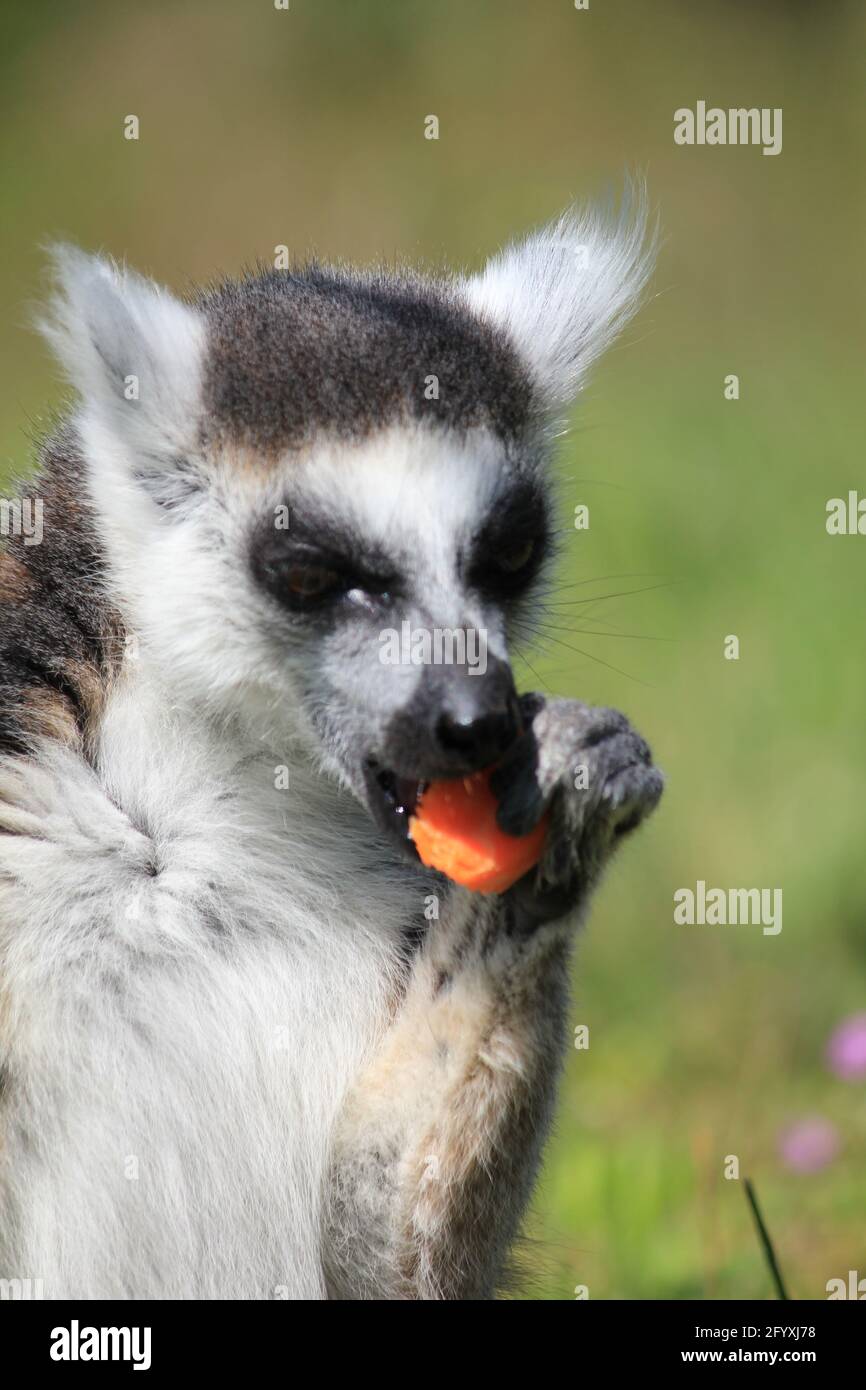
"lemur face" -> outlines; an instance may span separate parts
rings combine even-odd
[[[293,685],[322,744],[382,825],[403,837],[421,786],[427,780],[469,772],[494,762],[518,733],[520,714],[509,661],[508,636],[514,618],[529,611],[550,554],[550,507],[537,461],[510,457],[504,442],[482,428],[461,435],[443,428],[402,424],[373,434],[365,442],[320,444],[304,462],[293,462],[284,477],[286,505],[266,506],[249,531],[249,571],[262,596],[262,639],[269,644],[271,667],[287,652]]]
[[[519,710],[508,658],[508,619],[526,608],[550,551],[550,511],[543,468],[543,403],[520,356],[502,331],[483,321],[453,287],[406,278],[365,281],[316,272],[298,280],[270,275],[206,297],[210,346],[202,385],[207,418],[203,450],[230,473],[242,453],[259,483],[248,490],[254,513],[245,540],[264,655],[256,665],[291,684],[290,707],[301,712],[330,765],[364,799],[379,821],[402,837],[424,781],[472,771],[496,761],[519,731]]]
[[[70,250],[57,253],[61,292],[44,327],[83,398],[76,419],[91,500],[105,549],[110,596],[167,699],[186,698],[206,717],[238,720],[265,742],[297,736],[325,769],[349,785],[380,822],[402,837],[420,785],[427,779],[464,773],[496,761],[518,732],[520,713],[509,662],[509,637],[518,618],[530,614],[551,553],[551,506],[546,458],[553,422],[578,389],[588,366],[633,309],[648,270],[643,210],[614,227],[567,218],[499,256],[477,277],[432,281],[404,273],[364,275],[312,267],[294,272],[265,271],[180,302],[138,277]]]

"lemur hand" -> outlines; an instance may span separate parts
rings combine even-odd
[[[541,863],[507,892],[519,927],[528,929],[565,915],[587,898],[615,845],[653,810],[663,790],[663,775],[652,765],[649,747],[618,711],[563,699],[546,700],[539,694],[522,696],[525,731],[506,756],[491,780],[491,788],[499,799],[498,820],[501,829],[518,836],[529,833],[549,805],[552,816]]]

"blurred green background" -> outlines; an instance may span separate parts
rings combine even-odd
[[[559,211],[569,200],[617,192],[627,169],[643,171],[665,235],[651,300],[584,393],[562,453],[563,586],[525,683],[624,708],[648,737],[670,780],[662,809],[612,869],[578,952],[573,1023],[590,1026],[590,1048],[568,1055],[557,1127],[533,1213],[523,1296],[569,1299],[584,1284],[592,1299],[771,1297],[740,1181],[724,1179],[726,1154],[754,1179],[793,1297],[824,1298],[827,1279],[866,1272],[866,1081],[837,1076],[825,1060],[826,1041],[842,1019],[866,1008],[864,850],[864,620],[866,538],[826,535],[825,502],[866,484],[863,455],[865,7],[857,2],[593,0],[583,13],[569,0],[294,0],[281,12],[268,0],[76,4],[6,0],[0,78],[3,225],[0,450],[4,471],[27,466],[31,436],[63,391],[27,321],[42,288],[44,240],[60,235],[122,257],[177,288],[272,254],[275,245],[355,260],[384,256],[477,265],[505,238]],[[701,99],[714,106],[783,107],[783,153],[770,158],[757,147],[676,147],[672,113]],[[777,937],[753,927],[674,926],[673,892],[702,878],[711,886],[783,888],[785,926]],[[805,1165],[784,1156],[779,1136],[813,1115],[829,1126],[828,1154]],[[589,531],[569,526],[576,504],[590,506]],[[140,117],[139,142],[123,140],[126,115]],[[724,399],[724,377],[740,376],[740,400]],[[740,660],[723,659],[726,635],[740,637]],[[440,140],[424,140],[426,115],[440,117]]]

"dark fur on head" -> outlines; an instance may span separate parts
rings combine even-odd
[[[522,434],[532,413],[533,391],[529,375],[503,333],[472,314],[450,286],[407,274],[362,274],[315,265],[289,272],[267,269],[204,293],[199,301],[209,323],[210,353],[205,377],[206,429],[234,436],[267,452],[303,445],[322,429],[347,437],[362,437],[393,422],[421,418],[456,429],[485,425],[504,440]],[[425,382],[436,376],[437,393],[425,395]]]

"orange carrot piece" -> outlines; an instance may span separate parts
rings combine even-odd
[[[492,894],[504,892],[539,861],[547,828],[547,816],[526,836],[514,837],[501,830],[496,823],[497,801],[489,786],[493,767],[464,778],[433,782],[424,792],[416,814],[410,819],[409,833],[424,864],[437,869],[459,884],[479,893]]]

